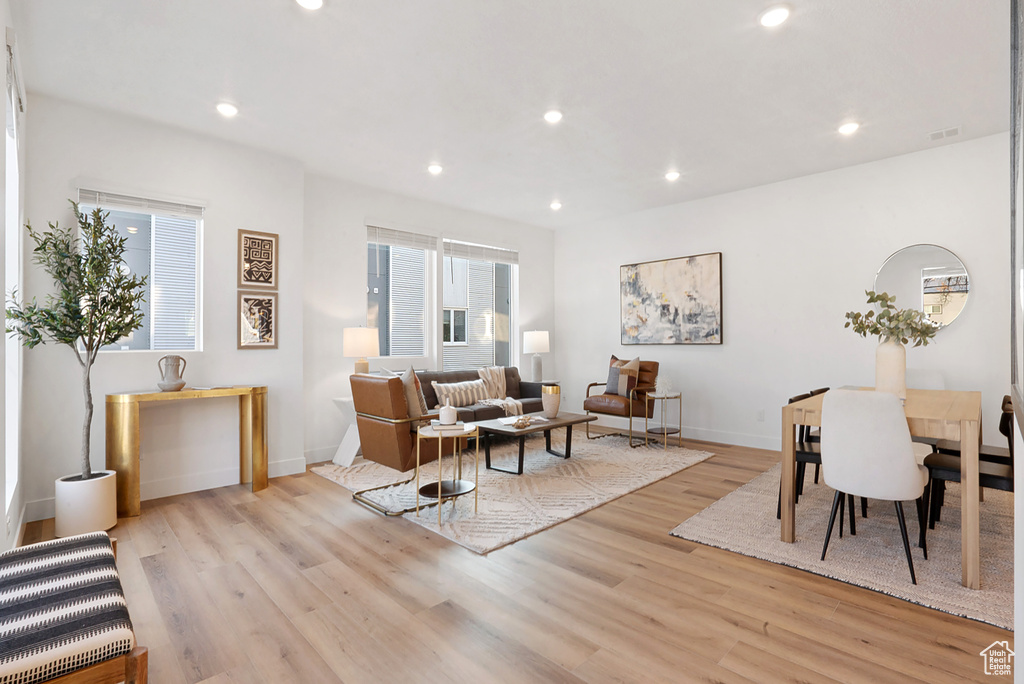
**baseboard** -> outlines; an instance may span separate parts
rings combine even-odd
[[[140,497],[142,501],[237,484],[240,476],[236,467],[201,473],[196,473],[140,483]],[[25,503],[23,510],[23,524],[55,517],[55,506],[53,497]],[[271,478],[301,473],[307,468],[305,458],[294,458],[282,461],[275,461],[268,464],[268,476]]]
[[[774,436],[752,435],[694,427],[683,425],[682,432],[682,438],[711,442],[776,451],[781,449],[781,439]],[[598,422],[592,424],[621,431],[627,433],[629,426],[628,419],[612,418],[600,415]],[[634,435],[643,435],[643,418],[638,419],[634,418]],[[660,421],[651,420],[649,424],[651,428],[660,427]]]
[[[336,446],[307,449],[304,453],[306,464],[319,463],[333,460],[335,453],[337,452],[338,446]]]

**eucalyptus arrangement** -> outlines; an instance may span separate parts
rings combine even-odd
[[[931,341],[939,327],[927,319],[922,311],[914,309],[897,309],[894,296],[867,290],[867,304],[878,304],[882,310],[876,316],[873,308],[865,314],[858,312],[849,312],[845,313],[846,322],[843,328],[852,328],[854,332],[864,337],[870,335],[878,337],[881,342],[891,341],[905,345],[913,341],[913,347],[925,346]]]
[[[28,349],[48,341],[66,345],[74,351],[83,373],[83,390],[86,412],[82,430],[81,481],[92,478],[90,459],[90,436],[93,408],[90,373],[101,347],[115,342],[141,327],[144,315],[140,306],[143,300],[146,277],[131,275],[123,259],[127,238],[119,236],[114,226],[106,224],[109,214],[98,209],[86,214],[72,201],[77,223],[77,236],[74,229],[60,228],[57,222],[48,223],[50,230],[39,233],[26,223],[27,232],[35,244],[33,260],[52,278],[55,289],[46,299],[45,306],[22,300],[14,289],[8,296],[6,312],[8,322],[5,332],[15,334]]]

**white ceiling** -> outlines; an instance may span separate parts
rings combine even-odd
[[[757,14],[771,3],[754,0],[331,0],[315,13],[283,0],[11,0],[27,90],[137,116],[298,158],[312,171],[487,214],[554,228],[741,189],[1006,131],[1009,126],[1009,7],[1004,0],[792,0],[793,17],[774,31],[756,25]],[[238,104],[241,114],[226,121],[213,108],[223,98]],[[962,125],[961,136],[933,143],[927,133]],[[837,125],[852,118],[863,125],[851,138],[836,134]],[[565,119],[554,127],[541,118],[548,108],[562,109]],[[674,184],[663,177],[671,167],[683,174]],[[436,178],[425,171],[435,161],[445,168]],[[556,214],[548,206],[557,197],[564,205]]]

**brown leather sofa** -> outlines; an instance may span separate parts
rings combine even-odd
[[[633,443],[633,417],[644,417],[645,421],[653,416],[655,402],[647,402],[646,393],[654,391],[660,364],[656,361],[640,361],[637,384],[628,397],[607,393],[591,395],[591,390],[595,387],[608,385],[606,381],[590,383],[587,387],[583,408],[586,412],[625,417],[629,419],[629,432],[630,446],[640,446]],[[589,422],[587,428],[587,435],[589,439]]]
[[[363,458],[403,472],[413,469],[416,463],[416,429],[425,419],[410,419],[403,383],[399,377],[353,374],[350,380]],[[522,400],[524,413],[542,411],[541,383],[521,382],[517,367],[506,368],[506,395]],[[476,371],[456,371],[438,372],[417,372],[429,412],[425,420],[436,417],[437,398],[430,381],[449,383],[480,379]],[[480,404],[458,408],[458,419],[467,422],[491,419],[505,415],[502,408]],[[422,446],[421,463],[428,463],[437,459],[437,441],[425,439]],[[452,445],[447,440],[442,446],[443,453],[451,453]]]

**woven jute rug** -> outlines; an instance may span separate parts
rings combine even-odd
[[[467,494],[443,505],[439,528],[437,507],[405,514],[406,518],[477,553],[484,554],[569,519],[709,458],[712,453],[679,448],[657,446],[630,448],[625,437],[611,436],[589,442],[580,435],[572,444],[571,458],[563,459],[546,453],[542,436],[527,438],[524,473],[517,475],[484,469],[484,450],[480,450],[479,479],[479,511],[474,514],[474,493]],[[329,464],[315,467],[311,471],[353,491],[402,480],[410,476],[372,462],[365,462],[348,467]],[[415,482],[370,493],[367,497],[392,512],[415,506]],[[513,441],[492,446],[492,465],[514,471],[518,458],[518,445]],[[421,485],[437,480],[438,465],[436,461],[421,467]],[[471,448],[463,455],[463,479],[473,480],[474,472]],[[443,458],[445,479],[450,479],[453,468],[451,455]],[[555,433],[551,448],[564,453],[564,444]],[[421,504],[431,501],[421,497]]]
[[[826,576],[950,613],[1009,629],[1013,629],[1013,494],[987,489],[981,507],[981,590],[972,590],[961,586],[960,485],[948,482],[940,521],[927,533],[928,561],[916,545],[919,531],[915,504],[903,504],[918,585],[912,584],[892,501],[869,500],[868,518],[859,517],[860,503],[857,499],[856,536],[850,536],[848,519],[842,539],[835,528],[825,561],[819,560],[835,491],[823,484],[815,485],[809,472],[796,511],[796,542],[792,544],[780,542],[780,524],[776,517],[781,465],[776,466],[684,522],[671,531],[675,536]]]

